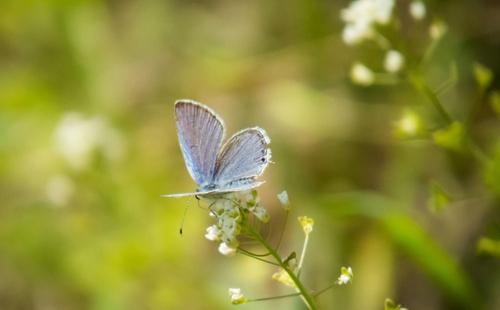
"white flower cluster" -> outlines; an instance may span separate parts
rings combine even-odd
[[[341,18],[346,24],[343,30],[342,37],[345,43],[349,45],[354,45],[359,43],[366,39],[372,38],[375,32],[374,26],[377,24],[383,25],[389,23],[394,5],[394,0],[356,0],[351,3],[349,7],[341,11]]]
[[[124,142],[120,133],[114,128],[102,117],[92,117],[88,118],[80,113],[74,112],[70,112],[63,115],[55,131],[55,138],[56,146],[61,155],[71,168],[80,171],[86,169],[92,161],[93,156],[96,152],[100,152],[106,159],[111,160],[119,159],[123,155],[124,147]]]
[[[248,214],[253,214],[254,217],[265,223],[269,222],[270,217],[266,209],[260,206],[260,200],[255,190],[242,193],[240,197],[235,194],[229,194],[209,200],[210,206],[210,216],[217,218],[217,223],[207,228],[205,238],[211,241],[220,242],[219,247],[219,252],[226,256],[232,256],[236,253],[239,243],[237,238],[241,231],[241,226],[247,224]]]

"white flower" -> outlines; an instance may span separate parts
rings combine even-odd
[[[248,301],[241,292],[241,289],[239,288],[229,288],[229,295],[231,299],[231,303],[236,305],[244,303]]]
[[[218,249],[221,254],[227,256],[234,256],[236,253],[236,248],[233,248],[229,246],[224,242],[220,243],[220,244]]]
[[[218,241],[220,236],[220,232],[219,228],[215,225],[209,226],[206,230],[205,238],[211,241]]]
[[[288,194],[286,190],[283,191],[277,195],[277,197],[279,201],[285,210],[290,210],[290,204]]]
[[[339,285],[343,285],[348,283],[352,281],[353,275],[352,269],[351,267],[345,268],[347,267],[342,267],[341,269],[341,273],[337,281],[338,286]]]
[[[373,84],[375,80],[375,76],[372,70],[371,70],[367,67],[361,63],[357,62],[352,66],[350,74],[351,78],[352,81],[356,84],[358,84],[364,86],[368,86]]]
[[[370,38],[374,32],[374,24],[386,24],[390,21],[392,10],[394,6],[394,0],[357,0],[352,2],[348,8],[341,10],[341,18],[346,24],[342,36],[345,43],[349,45],[353,45],[359,43],[365,39]]]
[[[389,72],[394,73],[400,71],[404,64],[405,60],[403,55],[399,52],[395,50],[391,50],[386,53],[384,64],[385,69]]]
[[[415,20],[422,20],[426,15],[426,7],[423,1],[417,0],[418,1],[414,1],[411,3],[409,8],[410,14]]]
[[[74,194],[75,190],[75,186],[73,181],[69,177],[65,175],[57,175],[50,178],[47,183],[45,190],[47,197],[54,205],[59,207],[67,205],[69,201]]]
[[[56,147],[68,164],[75,170],[84,170],[89,166],[96,151],[100,151],[107,159],[114,160],[120,158],[123,152],[124,147],[124,143],[122,138],[118,131],[111,127],[106,120],[100,117],[86,118],[81,113],[72,112],[64,114],[55,131],[55,137]]]

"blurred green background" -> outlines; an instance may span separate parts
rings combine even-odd
[[[270,278],[275,270],[241,255],[229,259],[218,254],[216,245],[204,239],[204,229],[213,223],[204,210],[194,207],[188,213],[182,238],[178,231],[185,204],[197,205],[194,200],[161,198],[160,194],[195,190],[195,186],[185,168],[175,132],[172,103],[178,98],[191,98],[208,104],[225,119],[229,132],[256,125],[266,128],[272,140],[273,160],[264,177],[267,182],[260,190],[261,199],[273,217],[273,239],[284,217],[275,195],[286,188],[292,203],[292,219],[287,229],[284,251],[299,250],[303,237],[294,217],[307,214],[316,220],[304,273],[306,285],[318,290],[337,279],[340,266],[353,266],[354,284],[333,289],[317,300],[322,309],[382,309],[386,296],[411,309],[500,309],[500,264],[491,253],[478,253],[478,242],[483,236],[494,240],[500,238],[500,217],[497,196],[500,191],[500,149],[497,145],[500,122],[489,105],[481,105],[474,120],[473,135],[496,161],[485,167],[466,156],[449,153],[424,140],[402,141],[394,136],[393,125],[407,107],[418,109],[430,128],[437,127],[435,113],[424,98],[407,85],[365,88],[353,86],[349,80],[350,64],[359,59],[376,62],[381,53],[374,48],[352,49],[342,44],[339,11],[348,1],[201,1],[1,0],[0,11],[0,309],[231,309],[226,289],[240,286],[247,297],[264,297],[290,292]],[[457,64],[460,78],[458,85],[443,95],[443,101],[458,119],[464,118],[473,104],[481,104],[470,68],[476,60],[500,74],[500,2],[492,0],[475,1],[427,1],[429,18],[440,17],[448,24],[449,32],[438,48],[429,80],[436,85],[446,77],[451,60]],[[403,35],[417,50],[426,43],[420,34],[427,28],[411,24],[404,10],[407,1],[397,1],[397,12],[408,24]],[[437,182],[454,200],[439,213],[428,209],[432,182]],[[291,299],[241,305],[240,309],[303,309],[300,300]]]

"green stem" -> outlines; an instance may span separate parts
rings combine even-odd
[[[424,82],[420,84],[420,91],[425,95],[435,108],[442,117],[447,123],[448,125],[452,123],[453,122],[453,118],[451,116],[446,110],[441,103],[437,94],[427,85],[428,84]]]
[[[416,90],[422,92],[433,105],[449,126],[454,120],[450,114],[446,110],[442,104],[436,92],[431,89],[423,79],[417,76],[412,76],[411,81]],[[473,140],[467,132],[466,136],[467,140],[467,146],[472,156],[476,158],[481,164],[486,164],[489,160],[489,158]]]
[[[309,234],[306,234],[301,255],[298,266],[297,277],[300,277],[300,272],[301,274],[302,267],[305,257],[305,256],[307,249],[309,238]]]
[[[313,298],[303,285],[300,280],[294,272],[290,269],[288,265],[283,262],[280,256],[271,246],[267,241],[262,238],[258,232],[252,230],[250,232],[256,239],[259,242],[268,250],[283,270],[288,274],[290,278],[294,283],[304,302],[309,309],[313,310],[318,309]]]
[[[286,298],[299,296],[302,294],[300,293],[293,293],[291,294],[281,295],[277,296],[261,298],[254,299],[250,299],[246,302],[252,302],[265,301],[277,299],[281,299]]]
[[[318,295],[322,294],[327,291],[336,286],[338,286],[338,283],[336,282],[318,291],[313,293],[312,295],[315,297],[320,296]]]
[[[248,251],[245,250],[241,248],[238,248],[238,251],[242,254],[247,256],[258,260],[272,265],[279,266],[281,266],[280,265],[274,262],[272,262],[257,256]]]

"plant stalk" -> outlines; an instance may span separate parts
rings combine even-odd
[[[305,304],[308,308],[312,310],[316,310],[317,308],[316,304],[311,294],[307,290],[302,283],[295,273],[290,269],[288,265],[283,262],[280,256],[271,246],[267,241],[262,238],[258,232],[251,230],[251,234],[255,237],[257,241],[261,243],[270,253],[279,265],[289,276],[294,283],[298,292],[299,292],[302,299]]]

